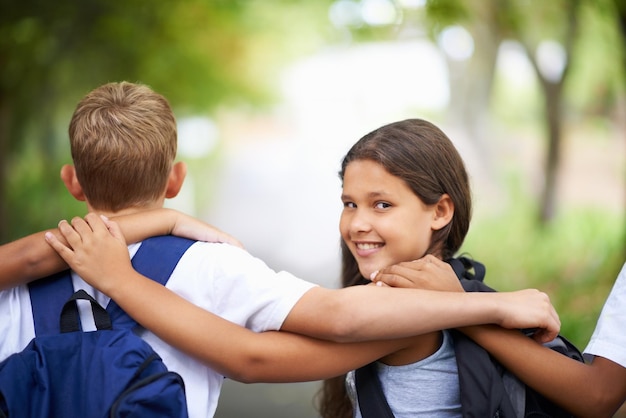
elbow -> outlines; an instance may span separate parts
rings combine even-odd
[[[585,407],[576,413],[575,415],[582,418],[612,418],[614,415],[623,403],[623,398],[614,396],[611,391],[597,390],[590,390],[588,393],[586,402],[584,402]]]
[[[262,383],[263,381],[259,379],[260,378],[253,373],[243,372],[244,371],[236,373],[230,373],[226,375],[229,379],[245,384]]]
[[[587,416],[597,418],[602,418],[604,417],[609,418],[614,417],[616,413],[620,407],[623,403],[623,399],[616,400],[611,397],[602,396],[600,400],[594,400],[595,408],[584,416]]]
[[[253,353],[246,355],[241,355],[233,356],[236,360],[233,365],[226,366],[223,372],[224,376],[241,383],[248,384],[269,382],[270,380],[271,364],[261,355]]]

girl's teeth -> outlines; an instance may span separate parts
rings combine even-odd
[[[358,245],[357,243],[357,248],[364,250],[374,249],[380,247],[381,245],[382,244],[364,243],[359,243]]]

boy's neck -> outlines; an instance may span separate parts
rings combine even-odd
[[[106,216],[110,218],[123,215],[129,215],[141,212],[150,210],[163,208],[163,202],[159,203],[151,204],[141,206],[131,207],[119,210],[118,211],[100,210],[91,206],[92,205],[87,204],[88,210],[90,212],[94,212]]]

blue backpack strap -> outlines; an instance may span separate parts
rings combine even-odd
[[[64,305],[74,292],[73,287],[70,270],[64,271],[30,283],[28,285],[32,308],[35,331],[35,335],[39,336],[48,335],[52,335],[60,333],[60,324],[59,320]]]
[[[166,235],[148,238],[144,240],[132,260],[132,264],[136,271],[153,280],[163,285],[165,285],[182,256],[191,245],[197,241],[170,235]],[[115,301],[111,300],[107,307],[112,322],[116,328],[130,328],[134,327],[138,324],[121,309]]]

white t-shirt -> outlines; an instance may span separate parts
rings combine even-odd
[[[621,270],[605,303],[590,341],[588,345],[584,351],[584,355],[588,358],[591,356],[601,356],[621,365],[622,367],[626,367],[626,262]]]
[[[275,272],[262,261],[239,248],[225,244],[199,242],[192,245],[182,257],[167,283],[166,287],[193,303],[213,313],[256,332],[280,329],[285,318],[301,296],[316,285],[297,278],[286,272]],[[190,418],[213,417],[216,409],[224,377],[201,363],[165,343],[149,331],[143,330],[140,334],[159,354],[169,369],[177,372],[184,378]],[[34,327],[30,299],[27,286],[22,286],[0,292],[0,361],[24,348],[34,336]],[[74,290],[85,289],[104,307],[108,304],[109,298],[94,289],[77,276],[73,275]],[[133,256],[140,244],[128,247]],[[83,320],[83,329],[90,330],[89,321]],[[197,332],[210,332],[199,327]]]

